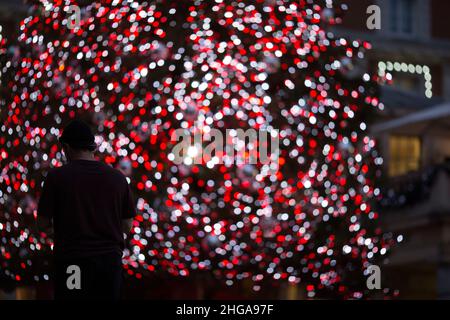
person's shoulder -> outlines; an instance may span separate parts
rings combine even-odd
[[[67,166],[69,165],[61,165],[63,166],[55,167],[48,169],[45,179],[47,181],[54,181],[56,182],[61,180],[65,176],[68,169]]]
[[[100,162],[102,167],[106,171],[114,178],[123,182],[127,182],[125,175],[123,175],[123,173],[116,169],[112,167],[112,166],[102,162]]]
[[[47,172],[47,178],[50,177],[56,177],[64,173],[67,169],[66,170],[66,165],[62,165],[64,166],[50,168]]]

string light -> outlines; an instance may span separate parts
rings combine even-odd
[[[430,67],[426,65],[419,65],[410,64],[399,62],[393,62],[389,61],[385,62],[381,61],[378,64],[378,75],[381,77],[386,77],[388,80],[392,80],[392,76],[391,72],[395,71],[396,72],[400,72],[418,75],[422,75],[424,77],[425,89],[425,95],[428,99],[433,97],[433,91],[432,76]]]

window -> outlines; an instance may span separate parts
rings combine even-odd
[[[390,6],[390,18],[390,31],[395,34],[412,35],[415,31],[414,24],[416,17],[417,0],[389,0]]]
[[[419,137],[405,136],[391,136],[389,140],[390,159],[389,160],[389,176],[397,176],[405,174],[412,171],[416,171],[420,168],[421,158],[421,143]]]
[[[425,93],[424,85],[422,80],[423,78],[415,74],[406,73],[400,72],[393,73],[393,78],[392,87],[402,90],[417,94],[424,97]]]

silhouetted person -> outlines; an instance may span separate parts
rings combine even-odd
[[[55,244],[54,249],[55,273],[55,299],[119,299],[122,279],[122,252],[124,244],[123,233],[130,230],[132,219],[135,215],[135,208],[127,180],[120,172],[101,162],[95,160],[94,153],[96,146],[94,136],[86,123],[74,119],[64,130],[60,141],[68,163],[61,167],[50,170],[46,178],[38,207],[38,222],[43,225],[53,222]]]

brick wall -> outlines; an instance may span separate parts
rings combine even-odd
[[[431,25],[431,30],[433,38],[438,38],[446,40],[450,40],[450,1],[446,0],[431,0],[431,17],[432,15],[431,21],[432,27]]]

